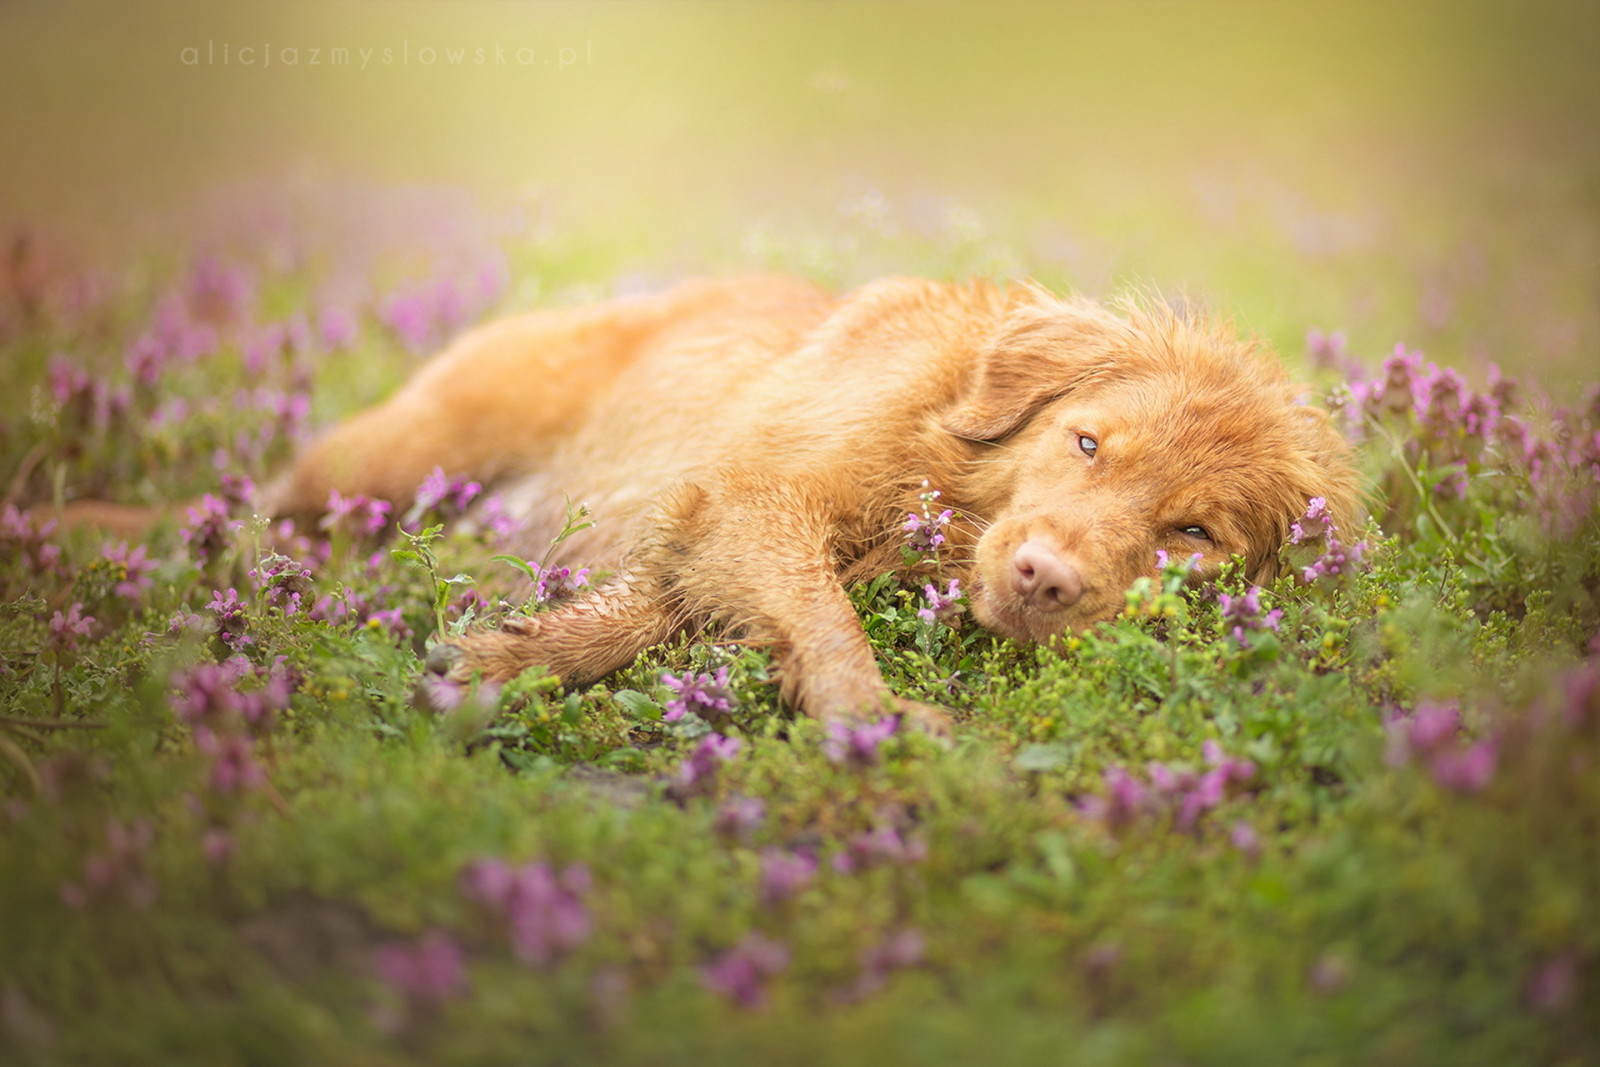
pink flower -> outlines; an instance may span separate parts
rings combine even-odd
[[[876,765],[880,759],[879,747],[898,729],[899,715],[889,715],[867,725],[855,726],[836,721],[827,723],[827,737],[823,744],[825,754],[831,763],[862,769]]]
[[[724,665],[715,674],[686,672],[680,677],[665,672],[661,677],[662,683],[676,692],[677,696],[667,702],[663,720],[671,722],[678,721],[691,712],[703,720],[714,722],[730,715],[738,700],[728,686],[728,668]]]
[[[701,981],[706,988],[727,997],[742,1008],[755,1009],[764,1006],[767,1000],[767,982],[788,966],[790,956],[786,946],[752,931],[735,946],[701,969]]]

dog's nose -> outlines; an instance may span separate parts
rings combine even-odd
[[[1050,612],[1062,610],[1078,602],[1084,594],[1085,584],[1077,568],[1045,542],[1038,540],[1027,540],[1013,554],[1012,587],[1036,610]]]

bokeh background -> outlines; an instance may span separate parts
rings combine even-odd
[[[471,202],[530,240],[560,241],[602,289],[609,279],[781,266],[845,285],[883,272],[1029,274],[1099,295],[1136,283],[1189,294],[1237,317],[1294,356],[1309,327],[1345,329],[1355,352],[1376,360],[1400,340],[1470,370],[1495,361],[1573,397],[1600,365],[1600,6],[1594,3],[1342,2],[1147,0],[1047,3],[922,2],[383,0],[241,5],[6,1],[0,8],[0,222],[46,229],[77,250],[115,262],[137,248],[217,233],[229,218],[272,212],[301,224],[335,226],[351,205],[390,197],[393,225],[426,232],[446,202]]]

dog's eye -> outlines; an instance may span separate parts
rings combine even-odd
[[[1079,435],[1077,440],[1081,451],[1088,457],[1092,459],[1096,454],[1098,447],[1097,441],[1093,438],[1086,435]]]
[[[1194,539],[1208,542],[1212,540],[1209,533],[1204,527],[1197,525],[1190,525],[1178,528],[1180,532]]]

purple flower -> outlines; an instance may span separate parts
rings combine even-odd
[[[274,551],[259,560],[256,566],[249,571],[249,575],[269,603],[281,609],[286,616],[293,616],[299,612],[303,604],[313,594],[312,573],[309,568],[295,560]]]
[[[49,519],[36,523],[32,516],[22,512],[15,505],[7,504],[0,511],[0,544],[17,564],[19,571],[28,573],[37,578],[61,573],[62,548],[50,540],[56,529],[55,519]]]
[[[403,616],[403,609],[398,607],[388,609],[374,610],[367,614],[362,625],[369,630],[386,632],[393,639],[403,641],[411,636],[412,631]]]
[[[1242,819],[1235,822],[1230,832],[1229,840],[1232,845],[1250,859],[1254,859],[1259,856],[1261,849],[1259,837],[1255,829],[1248,821]]]
[[[1260,589],[1252,586],[1243,595],[1235,597],[1225,593],[1218,594],[1223,627],[1238,647],[1247,649],[1250,644],[1247,634],[1252,633],[1278,630],[1283,611],[1276,609],[1263,613],[1260,601]]]
[[[154,904],[157,894],[157,885],[148,865],[148,854],[154,842],[155,828],[147,819],[137,819],[125,824],[115,818],[107,820],[102,832],[103,847],[84,856],[80,877],[75,881],[63,881],[59,888],[60,900],[72,909],[80,912],[96,901],[127,903],[140,910],[146,910]]]
[[[436,466],[417,489],[413,505],[404,518],[408,527],[414,526],[427,516],[436,516],[442,519],[458,517],[466,511],[471,502],[481,494],[482,488],[479,482],[463,479],[453,479],[446,475],[442,467]]]
[[[913,551],[925,554],[935,552],[946,540],[944,531],[954,516],[953,510],[945,509],[937,515],[932,514],[933,503],[941,496],[940,491],[929,489],[926,480],[923,484],[924,491],[918,496],[921,502],[921,513],[911,512],[902,527],[906,535],[907,544]]]
[[[248,735],[239,733],[218,734],[207,727],[198,727],[195,731],[196,748],[211,759],[210,788],[218,795],[228,795],[262,787],[267,781],[265,771],[255,759],[253,741]]]
[[[318,334],[325,350],[332,352],[346,351],[354,348],[359,339],[360,330],[359,323],[355,315],[343,308],[331,307],[323,310],[318,320]]]
[[[1442,786],[1463,793],[1480,792],[1492,779],[1497,765],[1498,745],[1493,737],[1483,739],[1465,748],[1454,748],[1436,752],[1431,758],[1431,767],[1434,778]]]
[[[715,781],[720,765],[735,757],[744,745],[740,740],[713,733],[705,736],[679,767],[676,786],[680,794],[687,796],[708,793],[714,788]]]
[[[1336,526],[1327,505],[1326,499],[1322,497],[1313,497],[1310,501],[1307,509],[1302,518],[1291,524],[1288,544],[1300,544],[1326,537],[1336,532]]]
[[[180,529],[180,538],[189,546],[196,558],[203,563],[212,559],[227,547],[233,536],[244,525],[241,521],[232,519],[226,501],[206,492],[197,506],[187,508],[188,525]]]
[[[239,652],[254,642],[247,632],[248,624],[245,605],[239,598],[236,590],[230,587],[225,594],[221,591],[214,591],[211,601],[205,607],[215,615],[218,638],[234,652]]]
[[[884,863],[903,865],[920,862],[928,856],[926,842],[919,836],[906,836],[893,826],[886,825],[856,834],[847,841],[845,850],[835,854],[830,862],[837,873],[848,874]]]
[[[952,616],[960,614],[963,609],[959,603],[961,596],[959,579],[951,579],[945,593],[941,595],[933,584],[925,584],[924,595],[926,606],[918,610],[918,616],[929,623]]]
[[[713,829],[720,836],[739,841],[747,840],[766,818],[766,803],[758,798],[742,796],[734,796],[723,802],[718,808],[713,823]]]
[[[883,742],[895,733],[899,724],[899,715],[890,715],[868,724],[856,726],[836,721],[827,723],[827,737],[823,743],[824,752],[831,763],[860,769],[875,766],[880,760],[879,749]]]
[[[817,864],[815,858],[805,853],[769,848],[763,852],[760,880],[760,898],[765,905],[774,906],[789,898],[806,885],[816,872]]]
[[[678,695],[667,702],[663,720],[671,722],[681,720],[687,713],[692,713],[709,722],[714,722],[730,715],[738,700],[728,686],[728,667],[718,668],[716,674],[686,672],[680,677],[665,672],[660,680]]]
[[[513,951],[521,962],[538,967],[547,967],[583,944],[591,934],[591,919],[583,900],[592,885],[587,867],[571,865],[558,875],[548,863],[530,862],[515,870],[496,858],[476,860],[463,869],[458,883],[463,896],[479,904],[498,923],[503,923],[508,930]]]
[[[743,1009],[761,1008],[767,1001],[767,982],[788,966],[790,956],[786,946],[752,931],[735,946],[701,969],[701,981],[706,988],[727,997]]]
[[[126,542],[105,542],[101,549],[102,556],[114,569],[115,584],[113,590],[115,594],[135,603],[141,598],[144,591],[153,585],[152,574],[157,566],[156,561],[148,558],[146,546],[141,544],[131,550]]]
[[[386,527],[392,505],[386,500],[372,498],[357,494],[347,497],[334,488],[330,493],[325,513],[319,523],[319,528],[332,532],[343,532],[358,538],[371,537],[379,533]]]
[[[187,310],[196,320],[220,323],[228,323],[239,319],[254,300],[254,285],[249,273],[241,267],[229,264],[214,256],[205,256],[197,262],[190,273],[187,297]]]
[[[1368,546],[1364,541],[1349,545],[1342,544],[1331,532],[1326,537],[1326,548],[1322,555],[1311,565],[1302,570],[1302,580],[1307,584],[1313,584],[1324,578],[1336,578],[1353,572],[1361,562]]]
[[[1181,560],[1173,560],[1165,550],[1160,549],[1156,550],[1156,565],[1158,570],[1162,572],[1175,571],[1180,575],[1185,575],[1195,569],[1203,558],[1203,553],[1196,552]]]
[[[55,611],[49,623],[49,631],[52,642],[57,648],[67,651],[76,651],[80,639],[88,637],[95,621],[95,617],[82,614],[82,603],[74,602],[64,614],[59,610]]]
[[[468,985],[463,952],[455,939],[447,933],[434,930],[414,942],[390,942],[379,946],[374,955],[374,968],[379,979],[403,998],[409,1010],[431,1011],[464,993]]]

